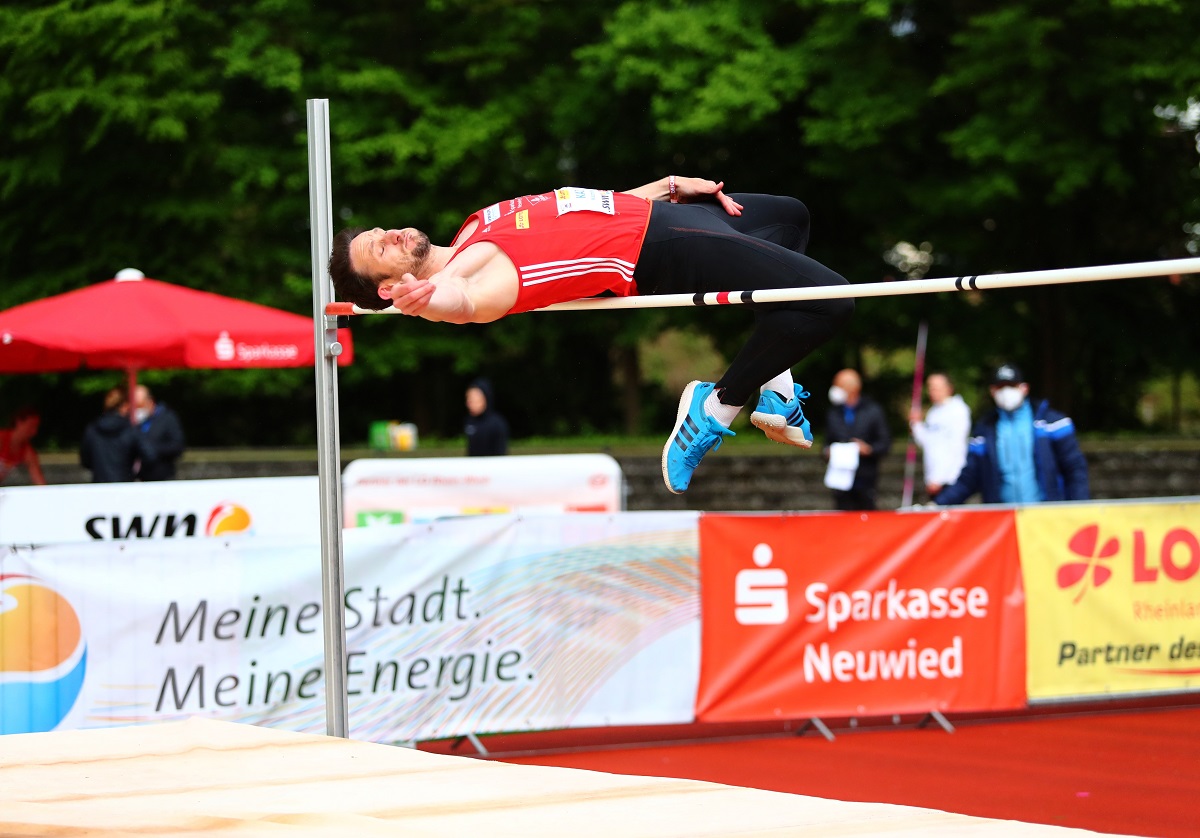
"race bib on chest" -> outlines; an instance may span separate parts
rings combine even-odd
[[[564,187],[554,191],[558,216],[571,212],[587,211],[598,212],[608,215],[615,215],[615,203],[613,190],[601,190],[573,187]]]

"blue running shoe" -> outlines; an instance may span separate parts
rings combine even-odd
[[[811,395],[798,384],[794,384],[794,399],[785,401],[779,393],[769,390],[762,393],[755,411],[751,415],[751,423],[760,429],[773,441],[805,448],[811,447],[813,440],[810,424],[803,414],[801,401]]]
[[[675,427],[664,448],[662,458],[662,471],[667,488],[672,493],[681,494],[688,488],[693,473],[706,453],[719,447],[724,436],[735,436],[733,432],[719,423],[704,411],[704,402],[715,388],[715,384],[693,380],[685,388],[681,397]]]

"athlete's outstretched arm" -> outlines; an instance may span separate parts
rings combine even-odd
[[[723,193],[724,183],[698,178],[675,176],[674,181],[676,202],[687,203],[709,200],[717,200],[729,215],[740,216],[743,207]],[[670,201],[672,197],[671,190],[672,177],[665,177],[658,180],[625,192],[653,201]]]
[[[435,274],[427,279],[418,279],[411,274],[404,274],[399,281],[387,287],[386,297],[391,299],[394,307],[404,314],[421,317],[430,321],[460,324],[492,322],[501,318],[510,310],[516,299],[515,278],[510,282],[505,274],[485,274],[467,278],[448,270]]]
[[[417,316],[436,322],[447,322],[461,324],[475,322],[475,306],[463,287],[453,283],[436,283],[430,280],[418,280],[411,274],[405,274],[399,282],[391,286],[390,295],[394,307],[406,315]]]

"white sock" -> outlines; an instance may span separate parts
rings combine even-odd
[[[789,401],[793,399],[795,395],[794,390],[794,383],[791,371],[792,370],[788,369],[771,379],[760,387],[760,393],[768,390],[772,390],[781,396],[785,401]]]
[[[706,413],[727,428],[729,427],[742,409],[742,405],[734,406],[724,404],[718,400],[718,391],[714,389],[706,399],[704,409]]]

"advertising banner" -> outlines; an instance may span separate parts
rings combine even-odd
[[[386,743],[490,732],[624,724],[692,722],[699,663],[695,512],[530,517],[479,516],[418,526],[377,527],[346,532],[345,567],[350,736]],[[317,542],[258,538],[77,543],[36,549],[7,549],[0,557],[0,731],[9,733],[131,724],[198,716],[312,732],[325,731],[320,553]]]
[[[317,476],[300,476],[151,482],[30,486],[0,489],[0,545],[44,545],[88,541],[121,541],[133,539],[196,539],[249,535],[319,539],[319,497]]]
[[[957,511],[926,513],[817,514],[796,516],[704,515],[700,522],[702,621],[702,666],[696,713],[699,721],[742,721],[821,716],[854,716],[930,711],[976,711],[1024,707],[1024,608],[1012,511]]]
[[[572,454],[489,457],[421,458],[378,458],[354,460],[347,465],[343,473],[345,527],[357,527],[378,524],[419,523],[449,516],[514,513],[537,514],[560,512],[618,512],[624,508],[623,476],[617,460],[605,454]]]
[[[1021,559],[1028,595],[1028,690],[1031,700],[1187,690],[1200,688],[1200,502],[1155,502],[1145,503],[1084,504],[1026,508],[1017,512]]]

